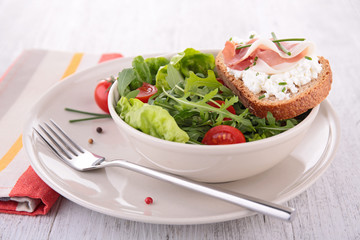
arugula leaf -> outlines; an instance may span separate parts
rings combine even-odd
[[[283,132],[293,127],[299,123],[296,119],[289,119],[285,121],[276,121],[276,120],[271,113],[272,112],[268,112],[266,118],[259,118],[253,115],[250,116],[251,121],[253,126],[254,126],[255,131],[249,132],[245,136],[249,141],[253,141],[273,136]]]
[[[233,96],[232,100],[230,100],[227,104],[222,106],[221,108],[217,108],[212,106],[206,103],[212,99],[217,93],[218,89],[216,89],[210,92],[204,96],[201,100],[197,101],[191,101],[186,98],[190,95],[184,93],[184,97],[176,97],[172,95],[163,89],[165,95],[173,100],[178,103],[180,108],[185,109],[191,109],[194,111],[198,111],[201,115],[205,116],[210,112],[216,113],[221,115],[221,117],[227,117],[231,118],[241,124],[242,123],[243,123],[247,125],[249,124],[245,121],[244,122],[244,118],[247,114],[247,111],[245,111],[239,115],[236,115],[231,113],[225,109],[225,106],[229,105],[230,103],[238,101],[238,97],[237,96]]]
[[[208,70],[208,77],[204,78],[198,77],[194,72],[190,72],[189,75],[190,76],[186,79],[186,83],[184,92],[187,93],[189,92],[194,93],[200,87],[204,86],[208,87],[209,90],[213,90],[223,85],[222,84],[216,80],[216,78],[215,74],[212,70]]]

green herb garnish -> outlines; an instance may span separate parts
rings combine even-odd
[[[291,52],[287,51],[287,49],[286,49],[278,42],[275,42],[280,49],[289,56],[291,56]],[[274,40],[276,41],[277,39],[277,38],[274,32],[271,33]]]
[[[305,41],[305,38],[289,38],[285,39],[276,39],[272,40],[272,42],[277,43],[291,41]],[[237,50],[240,49],[249,47],[253,44],[246,44],[248,45],[237,46],[236,48]],[[280,49],[283,46],[279,44],[281,46]],[[290,55],[292,54],[289,51]],[[285,51],[287,52],[286,48]],[[289,55],[288,52],[287,54]]]
[[[66,111],[79,113],[82,114],[93,116],[94,117],[85,118],[70,120],[68,121],[71,123],[83,121],[94,120],[96,119],[111,118],[111,115],[109,114],[103,114],[95,113],[84,111],[82,111],[70,108],[65,108]]]
[[[257,55],[254,59],[253,66],[255,66],[258,59],[258,57]]]
[[[277,84],[282,85],[287,85],[287,82],[280,82]]]
[[[282,90],[282,92],[285,92],[286,88],[285,86]]]
[[[310,60],[312,60],[312,58],[308,56],[305,56],[305,59]]]
[[[264,96],[266,95],[261,95],[261,97],[260,95],[258,99],[260,100],[266,97]]]

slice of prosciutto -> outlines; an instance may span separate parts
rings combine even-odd
[[[239,46],[236,42],[230,41],[225,42],[225,47],[222,51],[225,63],[229,68],[242,71],[250,67],[255,71],[270,74],[274,74],[288,71],[296,65],[296,63],[306,56],[310,56],[314,54],[315,47],[313,43],[308,41],[294,42],[283,42],[279,43],[292,55],[287,54],[279,48],[271,39],[259,38],[257,39],[252,39],[243,45],[247,45],[251,44],[251,46],[239,49],[235,49]]]

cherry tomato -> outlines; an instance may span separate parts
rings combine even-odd
[[[217,78],[215,79],[223,85],[225,85],[224,81],[220,78]]]
[[[228,111],[233,114],[236,114],[235,110],[233,106],[229,106],[227,109],[227,111]],[[214,107],[218,108],[220,107],[216,105],[216,104],[212,102],[208,102],[206,103]],[[225,101],[220,100],[216,100],[214,101],[221,105],[225,104]],[[230,118],[224,118],[225,121],[230,120],[232,119]]]
[[[206,133],[202,141],[203,144],[210,145],[222,145],[231,144],[242,143],[246,142],[245,138],[242,132],[236,128],[233,127],[228,125],[220,125],[212,128]]]
[[[155,86],[148,83],[144,82],[142,86],[137,89],[140,91],[136,97],[138,99],[145,103],[147,103],[150,97],[154,95],[157,91],[157,88]]]
[[[220,78],[216,78],[216,80],[224,86],[227,87],[223,80]],[[222,93],[221,89],[220,91],[219,89],[219,93]]]
[[[104,111],[108,113],[109,113],[108,104],[108,98],[109,90],[113,82],[109,79],[110,80],[101,80],[97,85],[95,89],[94,96],[96,102],[99,107]]]

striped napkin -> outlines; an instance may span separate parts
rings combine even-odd
[[[27,50],[22,53],[8,69],[0,79],[0,188],[0,213],[7,213],[27,215],[42,215],[47,213],[60,195],[46,185],[35,173],[30,164],[22,144],[22,130],[25,117],[31,107],[31,103],[35,103],[41,95],[57,82],[77,71],[93,66],[98,63],[121,57],[123,55],[114,53],[110,54],[90,54],[40,50]]]

